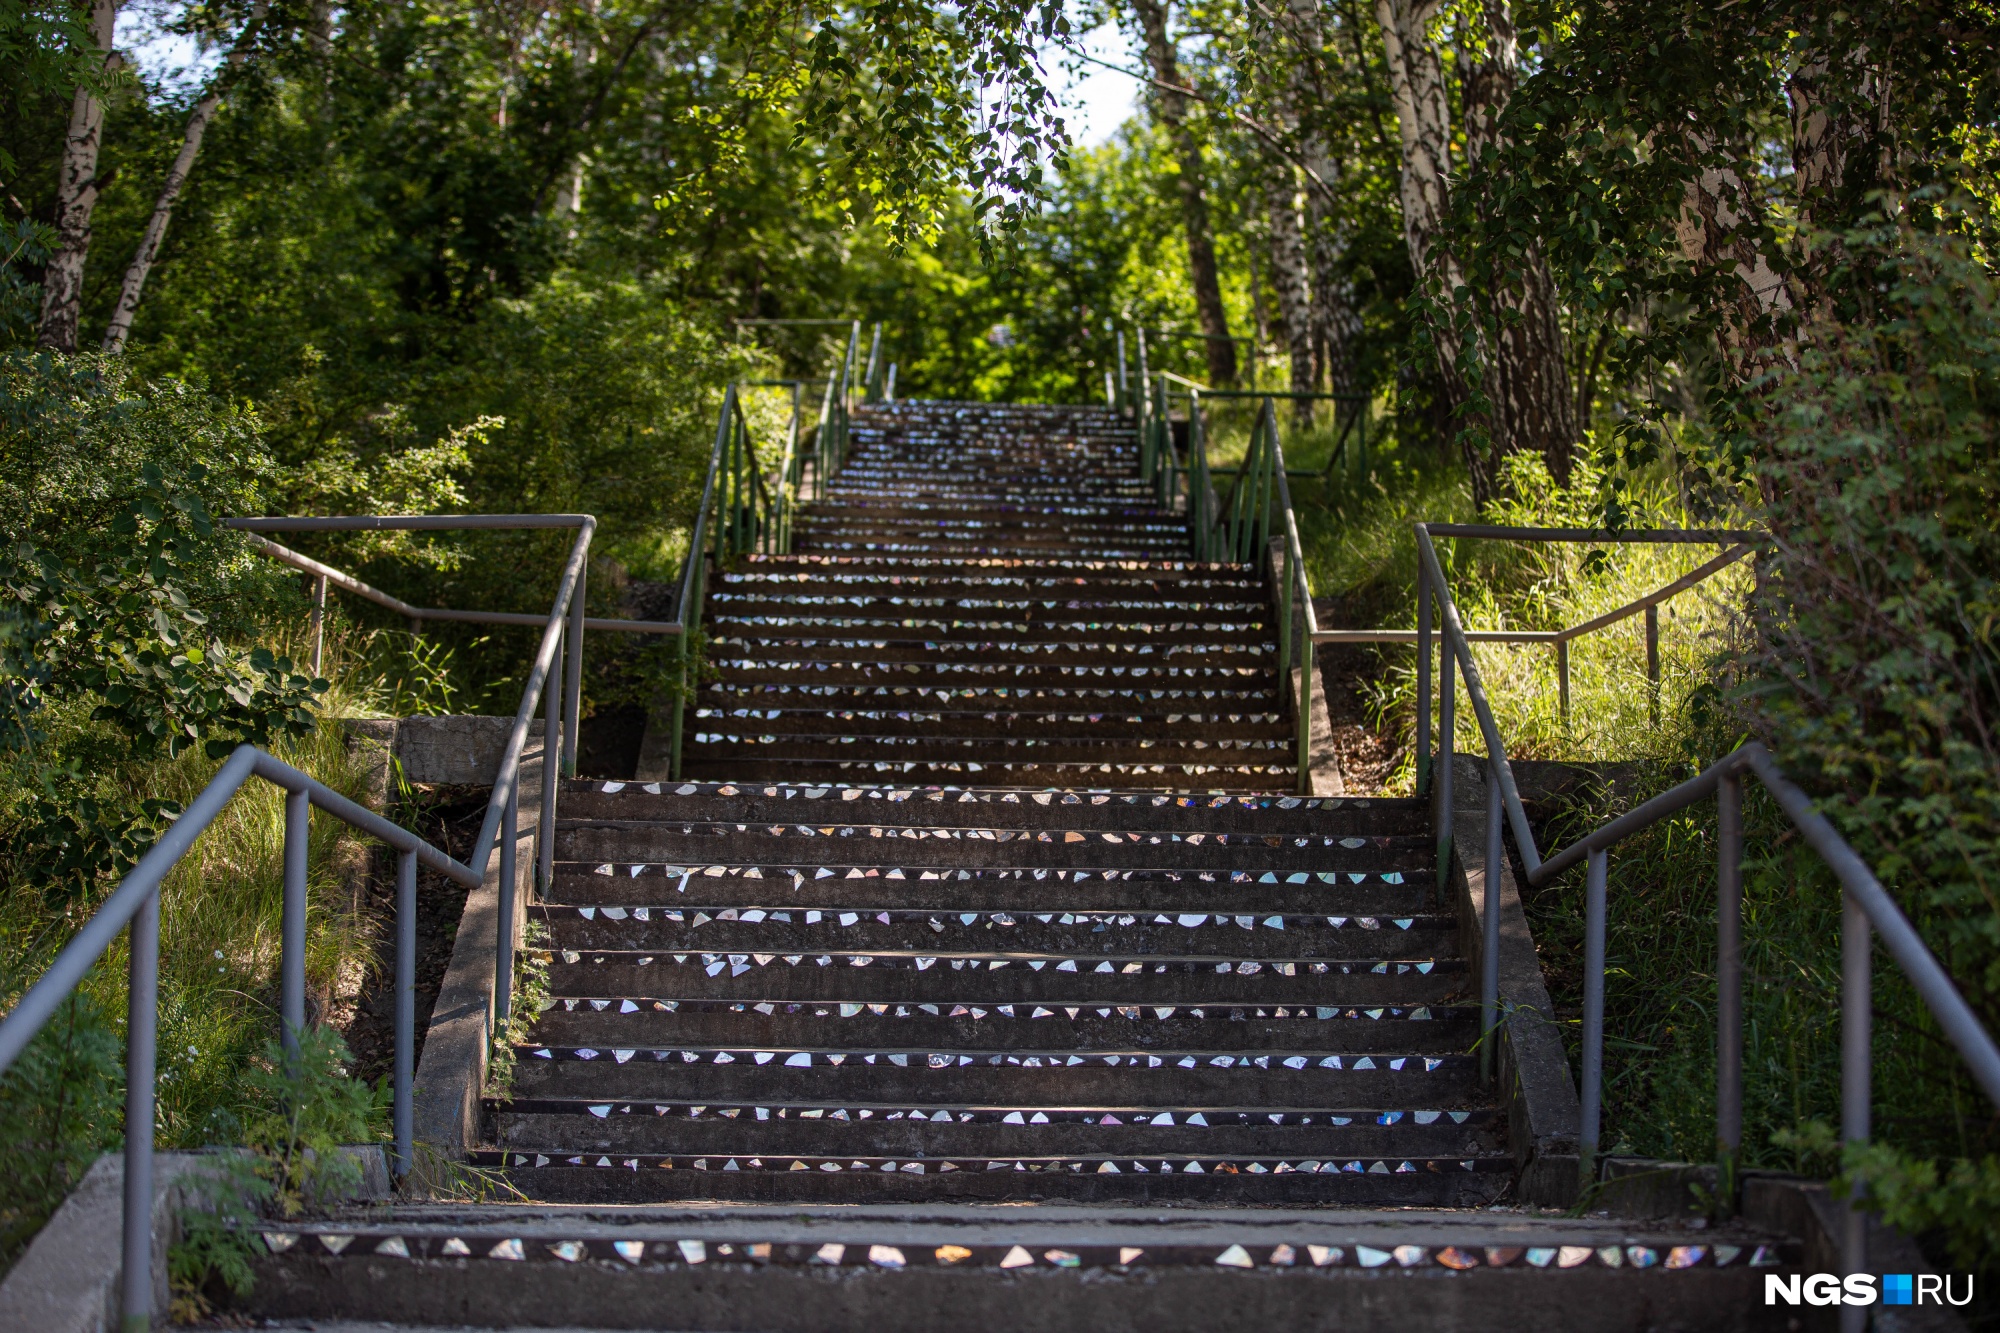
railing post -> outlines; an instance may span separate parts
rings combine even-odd
[[[1497,1069],[1496,1041],[1500,1014],[1498,975],[1499,971],[1501,876],[1503,847],[1502,822],[1503,816],[1498,755],[1488,755],[1487,778],[1483,940],[1481,966],[1481,1073],[1484,1081],[1492,1082]]]
[[[1432,596],[1428,572],[1420,562],[1417,594],[1416,725],[1416,790],[1419,797],[1429,795],[1431,775],[1431,640]]]
[[[1871,1135],[1872,1015],[1872,928],[1864,908],[1851,893],[1843,891],[1841,1028],[1842,1032],[1842,1138],[1845,1145],[1865,1144]],[[1868,1272],[1867,1216],[1862,1199],[1849,1199],[1842,1239],[1842,1261],[1847,1274]],[[1867,1307],[1843,1306],[1841,1310],[1841,1333],[1861,1333],[1867,1326]]]
[[[1717,786],[1718,850],[1717,1067],[1716,1071],[1718,1203],[1722,1216],[1732,1216],[1736,1210],[1742,1129],[1743,1023],[1742,964],[1742,781],[1735,772],[1722,775]]]
[[[313,609],[311,615],[313,638],[312,672],[316,678],[322,673],[325,619],[328,588],[328,580],[323,573],[314,578]]]
[[[513,920],[518,889],[518,813],[519,771],[503,807],[499,863],[497,944],[494,994],[493,1029],[496,1034],[504,1030],[511,1012],[511,995],[514,965],[514,935],[508,924]]]
[[[677,782],[681,779],[681,761],[684,715],[689,699],[689,635],[693,632],[685,611],[681,611],[682,632],[676,636],[676,696],[673,701],[670,724],[670,749],[669,778]],[[689,558],[700,558],[697,553]]]
[[[123,1333],[145,1333],[152,1328],[152,1230],[160,890],[156,885],[133,916],[128,931],[128,1036],[126,1069],[125,1154],[123,1188],[121,1306]]]
[[[397,869],[394,1075],[393,1096],[394,1173],[400,1180],[412,1167],[413,1135],[412,1092],[414,1057],[417,884],[417,859],[414,850],[399,853]]]
[[[1571,709],[1570,680],[1569,641],[1566,639],[1557,641],[1556,647],[1560,722],[1566,730],[1569,726]]]
[[[563,776],[576,777],[579,737],[581,680],[585,639],[584,630],[586,586],[589,560],[587,551],[579,566],[568,615],[566,667],[563,678],[563,708],[564,728],[562,736],[561,758]]]
[[[1579,1186],[1586,1189],[1594,1182],[1601,1127],[1604,997],[1608,852],[1599,848],[1588,853],[1586,883],[1586,912],[1583,975],[1584,990],[1581,1047],[1581,1093]]]
[[[558,782],[557,757],[560,751],[562,724],[559,692],[553,686],[566,649],[565,636],[559,633],[556,642],[556,650],[544,688],[544,737],[542,768],[541,808],[538,813],[537,892],[545,896],[551,892],[554,860],[554,817]],[[501,923],[501,930],[511,935],[513,923],[509,920]]]
[[[1125,340],[1123,331],[1119,330],[1116,334],[1118,405],[1121,411],[1126,410],[1131,402]]]
[[[1649,719],[1653,726],[1658,727],[1660,716],[1660,688],[1659,625],[1658,608],[1656,604],[1646,606],[1644,614],[1647,663]]]
[[[1439,691],[1438,758],[1434,779],[1439,811],[1436,881],[1440,894],[1447,876],[1452,849],[1453,827],[1455,720],[1455,656],[1449,635],[1441,632],[1439,654]]]
[[[281,1039],[285,1053],[296,1067],[305,1020],[305,972],[308,851],[310,816],[308,792],[287,790],[284,801],[285,819],[281,921],[280,996]]]

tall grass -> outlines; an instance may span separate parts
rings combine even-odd
[[[1648,685],[1642,615],[1572,643],[1570,717],[1560,716],[1554,651],[1544,646],[1474,645],[1489,702],[1512,757],[1617,762],[1616,779],[1565,799],[1536,829],[1544,851],[1559,847],[1697,771],[1745,738],[1732,701],[1747,632],[1743,618],[1753,570],[1743,562],[1662,606],[1658,698]],[[1715,1158],[1716,834],[1713,804],[1704,804],[1631,837],[1610,854],[1603,1151],[1702,1162]],[[1746,787],[1744,1160],[1749,1167],[1835,1175],[1840,1095],[1840,887],[1755,783]],[[1342,627],[1413,626],[1416,566],[1411,520],[1469,520],[1472,511],[1454,459],[1389,446],[1368,478],[1340,477],[1322,493],[1294,489],[1314,587]],[[1462,540],[1438,543],[1455,599],[1468,628],[1550,630],[1588,620],[1668,583],[1715,554],[1712,546],[1517,543]],[[1924,1158],[1975,1158],[2000,1150],[2000,1123],[1900,971],[1878,951],[1874,979],[1874,1140]],[[1578,1059],[1582,993],[1583,885],[1580,871],[1523,897],[1571,1060]],[[1508,497],[1480,517],[1497,524],[1596,527],[1600,474],[1586,462],[1568,490],[1556,488],[1536,459],[1516,459],[1508,475]],[[1406,746],[1414,742],[1414,654],[1401,647],[1376,650],[1374,716]],[[1662,482],[1630,496],[1645,525],[1690,526]],[[1463,753],[1483,754],[1485,746],[1461,691],[1455,742]],[[1392,789],[1410,790],[1414,774],[1406,763]]]
[[[1748,572],[1740,563],[1660,606],[1660,684],[1656,695],[1649,683],[1642,613],[1572,641],[1569,652],[1571,710],[1563,716],[1554,646],[1480,643],[1473,650],[1486,694],[1511,757],[1603,761],[1659,758],[1673,748],[1660,722],[1713,693],[1714,664],[1731,653]],[[1456,461],[1390,446],[1365,478],[1344,477],[1317,496],[1308,487],[1294,492],[1315,595],[1334,603],[1333,628],[1409,628],[1416,624],[1417,558],[1413,522],[1470,522],[1471,502]],[[1717,553],[1710,546],[1625,543],[1543,543],[1437,538],[1438,553],[1463,623],[1472,631],[1549,631],[1571,627],[1627,605],[1684,575]],[[1481,521],[1514,526],[1595,527],[1598,471],[1582,460],[1569,488],[1557,488],[1538,458],[1516,454],[1507,467],[1508,498],[1491,507]],[[1380,648],[1369,704],[1378,726],[1412,754],[1416,718],[1415,653],[1404,646]],[[1454,743],[1461,752],[1483,753],[1486,745],[1461,689]],[[1668,526],[1682,525],[1665,497],[1656,491],[1638,498]],[[1391,790],[1408,792],[1415,776],[1407,760],[1391,780]]]
[[[161,902],[157,1142],[166,1147],[236,1142],[259,1093],[246,1078],[276,1030],[284,821],[282,792],[254,779],[224,808],[162,885]],[[0,1262],[10,1261],[96,1153],[123,1141],[121,1094],[128,948],[122,934],[80,987],[79,1001],[47,1028],[29,1055],[0,1081],[0,1152],[16,1169],[0,1174]],[[341,882],[335,857],[345,826],[316,813],[309,843],[307,959],[309,1019],[326,1016],[337,996],[357,992],[374,966],[377,924]],[[346,795],[361,798],[364,774],[345,743],[342,719],[373,714],[385,697],[381,677],[367,670],[370,646],[360,635],[336,632],[329,636],[327,668],[334,687],[324,698],[316,731],[279,755]],[[53,910],[33,882],[0,885],[0,995],[9,1005],[42,972],[102,899]],[[174,758],[116,766],[101,778],[133,797],[162,797],[186,804],[212,779],[220,763],[193,751]],[[75,741],[100,725],[76,715],[51,718],[52,742]],[[303,660],[311,651],[302,625],[277,634],[273,647]]]

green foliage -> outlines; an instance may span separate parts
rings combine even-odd
[[[1759,476],[1775,541],[1752,605],[1761,640],[1755,674],[1744,682],[1747,706],[1786,764],[1822,798],[1822,807],[1927,929],[1954,978],[1992,1030],[2000,1024],[2000,645],[2000,544],[1992,520],[2000,508],[2000,314],[1991,277],[1957,245],[1888,228],[1847,238],[1850,252],[1873,259],[1882,292],[1870,322],[1816,329],[1796,368],[1774,376],[1768,390],[1778,407],[1760,427]]]
[[[1516,285],[1531,249],[1543,251],[1574,322],[1573,339],[1601,373],[1600,424],[1635,469],[1671,456],[1695,507],[1726,516],[1742,501],[1740,483],[1755,461],[1772,369],[1789,364],[1791,349],[1822,334],[1814,323],[1868,324],[1874,283],[1871,264],[1848,254],[1840,238],[1891,204],[1914,228],[1971,237],[1990,259],[1996,223],[1992,194],[1996,19],[1990,8],[1948,0],[1887,7],[1831,7],[1795,0],[1698,7],[1661,3],[1609,5],[1544,0],[1515,7],[1525,47],[1537,50],[1500,119],[1498,139],[1467,167],[1467,188],[1455,192],[1452,234],[1466,264],[1466,295]],[[1961,188],[1970,207],[1946,208],[1941,200]],[[1607,495],[1606,521],[1619,522],[1616,490]]]
[[[56,244],[55,230],[30,218],[21,218],[0,226],[0,291],[0,343],[27,336],[40,315],[41,285],[29,279],[24,270],[46,264]]]
[[[1858,1190],[1885,1223],[1913,1235],[1939,1235],[1952,1269],[1990,1272],[1996,1252],[2000,1252],[2000,1156],[1958,1160],[1947,1165],[1911,1156],[1885,1144],[1871,1143],[1850,1148],[1843,1159],[1844,1177],[1850,1188]]]
[[[390,1097],[386,1084],[373,1087],[347,1075],[351,1057],[344,1041],[333,1029],[314,1025],[301,1032],[297,1056],[288,1056],[277,1042],[268,1043],[243,1075],[243,1086],[254,1100],[244,1122],[243,1148],[218,1154],[208,1179],[197,1186],[180,1217],[182,1238],[169,1255],[169,1272],[185,1313],[200,1313],[200,1292],[212,1277],[239,1296],[250,1291],[254,1277],[250,1260],[260,1251],[255,1225],[267,1216],[289,1218],[353,1195],[361,1183],[361,1167],[339,1147],[379,1139]]]
[[[122,1120],[123,1052],[119,1034],[95,996],[72,995],[0,1081],[0,1153],[9,1169],[0,1175],[0,1267],[22,1249],[102,1152],[117,1142]]]
[[[76,7],[47,0],[0,0],[0,68],[6,69],[11,90],[31,96],[67,97],[78,84],[104,88],[116,77],[105,66]],[[12,177],[17,169],[16,159],[4,139],[0,139],[0,177]]]
[[[241,539],[216,528],[209,506],[246,499],[257,462],[251,439],[239,423],[178,388],[143,389],[120,366],[8,353],[0,364],[0,497],[9,515],[11,544],[0,557],[0,755],[13,767],[17,794],[10,810],[9,877],[38,883],[50,903],[83,899],[101,878],[128,870],[179,808],[169,801],[108,791],[82,750],[51,743],[41,724],[46,713],[81,713],[102,726],[91,749],[138,761],[199,746],[216,757],[242,742],[265,744],[311,731],[313,700],[325,688],[261,646],[241,651],[224,635],[264,593],[264,570],[246,570]]]

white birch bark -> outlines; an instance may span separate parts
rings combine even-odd
[[[1446,303],[1463,283],[1462,269],[1442,239],[1449,203],[1447,177],[1450,170],[1450,117],[1441,60],[1427,29],[1441,8],[1439,0],[1376,0],[1375,9],[1383,40],[1392,101],[1396,111],[1401,149],[1399,192],[1407,248],[1417,282],[1438,301]],[[1434,316],[1428,321],[1448,410],[1455,412],[1468,398],[1467,385],[1458,365],[1462,344],[1451,321]]]
[[[95,89],[80,84],[75,92],[60,165],[54,221],[58,239],[56,250],[44,272],[42,309],[36,338],[41,347],[67,353],[77,350],[83,277],[92,234],[92,216],[101,185],[97,171],[105,109]],[[112,69],[117,59],[113,47],[117,0],[92,0],[88,28],[101,53],[105,70]]]
[[[1266,162],[1264,186],[1270,248],[1270,271],[1278,312],[1279,331],[1289,355],[1291,390],[1306,391],[1315,387],[1314,324],[1308,285],[1306,245],[1300,221],[1293,170],[1287,163]],[[1300,404],[1299,417],[1310,418],[1310,404]]]
[[[164,181],[143,236],[124,277],[119,299],[103,340],[103,351],[115,355],[122,352],[150,272],[162,245],[175,206],[193,167],[208,129],[221,103],[221,81],[247,59],[254,36],[268,8],[261,0],[252,9],[246,25],[205,94],[190,113],[180,149]]]
[[[1726,306],[1718,336],[1719,349],[1739,384],[1755,376],[1765,358],[1782,339],[1775,322],[1793,308],[1793,297],[1756,240],[1763,206],[1750,186],[1731,166],[1710,165],[1686,183],[1675,232],[1684,256],[1698,268],[1723,268],[1733,272],[1739,282]],[[1690,146],[1699,157],[1708,155],[1711,145],[1701,137],[1690,135]]]
[[[1355,386],[1354,353],[1361,329],[1354,306],[1353,286],[1344,266],[1350,237],[1344,220],[1338,215],[1331,196],[1338,191],[1341,165],[1329,150],[1310,111],[1316,99],[1305,59],[1294,64],[1291,111],[1300,127],[1300,148],[1306,170],[1327,188],[1307,192],[1305,236],[1309,275],[1315,361],[1310,385],[1316,389],[1323,380],[1335,393],[1351,393]],[[1325,51],[1325,33],[1317,0],[1288,0],[1288,17],[1299,52],[1317,62]]]
[[[1499,460],[1505,452],[1530,451],[1540,454],[1557,484],[1568,484],[1578,434],[1577,405],[1571,389],[1566,341],[1560,321],[1559,297],[1543,251],[1531,244],[1513,272],[1496,273],[1487,313],[1495,329],[1491,346],[1482,347],[1493,449],[1474,474],[1474,494],[1483,501],[1496,487]],[[1507,0],[1486,0],[1486,52],[1466,83],[1467,157],[1475,162],[1488,150],[1505,146],[1498,121],[1517,83],[1517,38]]]

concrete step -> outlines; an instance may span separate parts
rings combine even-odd
[[[1500,1152],[1496,1119],[1489,1110],[1400,1110],[1202,1106],[1112,1103],[1046,1108],[1041,1103],[907,1102],[849,1104],[815,1092],[816,1100],[716,1102],[705,1100],[639,1101],[518,1093],[487,1108],[497,1123],[497,1144],[578,1151],[791,1154],[824,1157],[911,1155],[923,1157],[1200,1157],[1225,1144],[1233,1153],[1306,1161],[1378,1159],[1408,1155],[1436,1158],[1492,1156]]]
[[[1428,978],[1452,961],[1414,955],[1334,962],[1271,954],[1257,960],[1234,956],[1164,962],[1143,956],[1073,958],[996,953],[956,955],[928,952],[920,945],[909,950],[804,954],[746,951],[655,953],[639,950],[555,950],[549,980],[556,995],[672,996],[734,1000],[825,1001],[993,1004],[1278,1007],[1337,1007],[1357,1005],[1349,977]],[[1427,1000],[1369,1013],[1420,1023],[1431,1016]],[[1450,1041],[1463,1035],[1455,1030],[1438,1039]]]
[[[233,1304],[238,1318],[311,1321],[319,1333],[386,1333],[382,1325],[335,1322],[390,1320],[395,1326],[901,1332],[959,1326],[1129,1333],[1227,1328],[1480,1330],[1530,1327],[1550,1333],[1717,1333],[1785,1328],[1798,1311],[1762,1304],[1764,1274],[1797,1272],[1805,1257],[1795,1239],[1738,1225],[1714,1229],[1540,1216],[1514,1211],[1297,1207],[1144,1209],[1052,1203],[1008,1207],[932,1200],[902,1205],[803,1203],[620,1208],[613,1214],[543,1206],[399,1205],[389,1210],[273,1226],[250,1293]],[[727,1159],[710,1158],[710,1171],[649,1169],[649,1174],[708,1185],[757,1173],[719,1171]],[[565,1167],[568,1176],[637,1176],[626,1168]],[[935,1185],[899,1169],[890,1178]]]
[[[860,951],[894,948],[928,930],[930,943],[943,954],[971,956],[1003,948],[1012,953],[1075,958],[1102,953],[1164,958],[1252,956],[1279,945],[1301,957],[1346,960],[1379,956],[1388,940],[1398,954],[1435,954],[1455,948],[1456,918],[1440,915],[1401,916],[1163,913],[984,912],[881,906],[886,892],[873,901],[856,901],[819,908],[737,908],[665,903],[631,909],[547,904],[534,906],[530,917],[543,923],[553,948],[793,952]]]
[[[1048,1005],[988,997],[971,1001],[889,999],[722,1000],[591,990],[558,994],[535,1028],[536,1041],[551,1048],[574,1047],[616,1051],[709,1049],[753,1052],[742,1059],[755,1065],[755,1051],[849,1053],[856,1064],[876,1065],[870,1054],[948,1055],[954,1067],[1030,1058],[1060,1061],[1066,1071],[1089,1065],[1159,1069],[1170,1063],[1187,1078],[1235,1078],[1213,1095],[1242,1097],[1240,1081],[1272,1065],[1312,1070],[1316,1089],[1336,1075],[1350,1083],[1459,1070],[1464,1058],[1452,1052],[1450,1025],[1464,1021],[1448,1005],[1469,980],[1461,967],[1439,965],[1420,986],[1407,975],[1355,974],[1344,985],[1342,1003],[1325,1005]],[[1419,1032],[1390,1014],[1392,1002],[1429,1006],[1437,1027]]]

